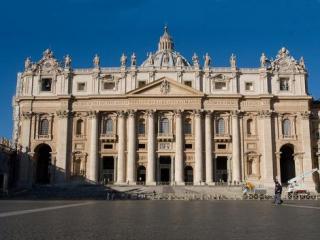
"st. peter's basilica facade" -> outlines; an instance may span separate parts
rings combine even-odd
[[[35,183],[56,183],[74,181],[86,181],[125,185],[143,184],[150,185],[162,184],[183,185],[187,184],[200,185],[212,185],[222,182],[233,184],[249,181],[270,187],[276,177],[284,183],[291,178],[318,166],[318,114],[319,106],[308,93],[307,74],[303,58],[298,61],[291,56],[286,48],[281,48],[274,60],[270,60],[262,53],[259,68],[238,68],[235,54],[230,56],[230,65],[226,67],[215,67],[208,53],[202,58],[194,54],[191,62],[175,51],[173,40],[165,27],[164,33],[160,38],[157,51],[149,54],[146,60],[138,67],[134,52],[128,59],[125,55],[120,56],[120,67],[101,67],[99,55],[94,55],[92,68],[78,69],[72,67],[70,56],[66,56],[63,63],[58,63],[51,50],[46,50],[39,61],[33,63],[28,57],[25,62],[25,70],[18,74],[16,95],[13,102],[14,112],[14,139],[30,157],[22,160],[20,165],[19,182],[21,186],[29,186]],[[306,186],[312,190],[315,186],[315,181],[312,177],[304,178]]]

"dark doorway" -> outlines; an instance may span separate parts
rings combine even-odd
[[[281,183],[283,184],[287,184],[288,180],[295,177],[295,165],[294,158],[293,153],[294,155],[294,149],[293,145],[289,144],[285,144],[287,145],[282,146],[280,150],[281,154],[280,159],[280,165],[281,179]]]
[[[170,184],[171,166],[171,157],[169,156],[162,156],[159,158],[160,176],[160,180],[161,184]]]
[[[103,182],[106,184],[112,184],[114,181],[114,168],[115,166],[114,161],[114,157],[112,156],[104,156],[102,160],[103,170]]]
[[[190,166],[186,166],[184,170],[184,180],[187,185],[193,184],[193,168]]]
[[[216,159],[216,181],[219,182],[224,181],[222,182],[227,182],[228,180],[228,166],[227,168],[228,158],[225,156],[218,156]]]
[[[137,170],[137,183],[140,184],[145,184],[146,178],[146,168],[143,166],[139,166]]]
[[[36,172],[36,183],[41,184],[49,184],[50,182],[50,175],[54,173],[53,172],[51,160],[51,152],[52,150],[50,146],[46,144],[39,144],[35,149]]]

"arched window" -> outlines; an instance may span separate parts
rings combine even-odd
[[[160,133],[164,134],[168,134],[169,132],[169,120],[167,118],[163,118],[160,120],[159,131]]]
[[[219,118],[217,121],[216,128],[216,132],[219,136],[220,133],[220,135],[225,133],[225,122],[223,118]]]
[[[140,119],[138,123],[138,134],[143,134],[141,135],[145,134],[145,120],[144,119]]]
[[[48,135],[49,131],[49,121],[46,119],[42,119],[40,122],[39,131],[39,135]]]
[[[84,120],[81,119],[77,120],[76,125],[76,135],[80,135],[83,134],[83,121]]]
[[[253,135],[254,134],[253,130],[254,132],[253,121],[252,119],[248,119],[247,122],[247,134],[249,135]]]
[[[291,124],[289,119],[285,119],[284,121],[283,119],[283,133],[284,137],[288,137],[291,136]]]
[[[103,133],[105,134],[109,134],[113,132],[113,120],[109,118],[107,119],[105,119],[103,123],[104,123],[103,126]]]
[[[187,134],[191,134],[192,132],[192,126],[191,119],[186,119],[184,122],[184,133]]]

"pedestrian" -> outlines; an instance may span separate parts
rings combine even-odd
[[[279,184],[278,180],[275,180],[275,194],[274,203],[277,204],[281,204],[282,202],[281,197],[282,191],[282,187],[280,183]]]

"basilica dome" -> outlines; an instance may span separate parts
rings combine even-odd
[[[148,54],[148,58],[143,62],[141,66],[144,67],[156,67],[160,68],[165,67],[176,67],[191,66],[187,60],[184,57],[174,50],[174,45],[172,37],[169,35],[167,27],[166,28],[165,26],[164,33],[160,38],[160,39],[157,52]]]

